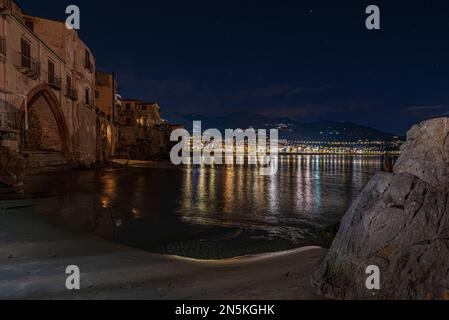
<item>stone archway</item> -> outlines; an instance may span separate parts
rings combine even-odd
[[[97,125],[97,130],[96,134],[97,138],[96,145],[97,143],[97,161],[106,161],[110,159],[112,155],[112,129],[110,125],[106,120],[97,118],[96,127]]]
[[[113,146],[112,128],[110,124],[108,123],[106,127],[106,137],[107,149],[108,157],[111,157],[113,154],[112,150]]]
[[[98,117],[97,116],[96,125],[96,157],[97,161],[101,162],[106,161],[110,158],[108,138],[108,124],[105,120]]]
[[[59,152],[65,154],[69,152],[68,128],[64,116],[57,98],[49,87],[45,85],[39,85],[30,91],[27,97],[28,103],[28,130],[25,130],[25,114],[22,115],[21,128],[21,151],[38,151]],[[24,104],[22,110],[24,110]]]

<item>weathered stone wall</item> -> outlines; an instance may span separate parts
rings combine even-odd
[[[0,187],[2,184],[5,185],[15,187],[20,187],[22,181],[22,177],[24,173],[24,162],[22,158],[19,153],[11,149],[6,147],[0,146]]]
[[[168,157],[168,128],[131,126],[120,126],[119,146],[118,150],[121,157],[134,159],[145,160],[158,159]]]
[[[2,138],[1,145],[15,146],[22,150],[30,149],[57,151],[62,151],[72,160],[90,164],[95,162],[95,142],[96,138],[95,125],[96,114],[93,106],[83,100],[85,89],[89,88],[93,98],[95,90],[95,58],[91,56],[92,67],[86,67],[84,63],[85,51],[90,52],[89,48],[81,41],[75,31],[66,29],[64,22],[60,22],[23,15],[17,6],[16,19],[6,12],[0,16],[0,36],[7,37],[6,56],[5,63],[0,63],[0,87],[7,92],[7,99],[17,114],[17,132],[7,134],[8,141]],[[30,72],[24,69],[21,63],[21,42],[23,38],[30,44],[31,58],[40,64],[39,72]],[[60,80],[60,87],[49,84],[48,60],[54,63],[54,76]],[[25,100],[29,102],[29,129],[26,133],[24,122],[25,106]],[[68,85],[67,76],[71,77],[74,93],[78,93],[78,98],[69,96],[67,92]],[[34,33],[23,25],[23,19],[34,21]],[[28,145],[21,144],[28,139]],[[45,99],[40,95],[45,91]]]
[[[168,156],[168,129],[166,129],[158,127],[153,127],[155,128],[151,128],[150,132],[151,150],[151,155],[154,157],[159,157],[157,158]]]
[[[44,97],[40,96],[29,108],[28,113],[29,130],[25,132],[25,138],[23,144],[22,149],[27,150],[62,151],[62,145],[58,125],[51,109]]]
[[[345,215],[338,233],[328,255],[318,268],[311,282],[320,294],[334,299],[449,299],[449,118],[441,118],[427,121],[415,126],[409,131],[407,141],[392,173],[380,172],[372,179]],[[367,275],[366,270],[371,264],[380,268],[380,290],[368,290],[366,286]]]
[[[74,138],[74,153],[79,160],[80,163],[84,166],[90,166],[96,162],[96,115],[94,110],[88,107],[83,107],[76,111],[77,125],[76,125],[73,138]]]
[[[119,135],[118,144],[118,148],[119,156],[129,158],[146,160],[153,159],[158,159],[168,157],[168,139],[170,130],[170,126],[163,121],[160,116],[160,106],[156,103],[144,103],[138,100],[123,100],[122,105],[118,110]]]

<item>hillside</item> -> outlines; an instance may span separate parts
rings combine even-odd
[[[396,140],[397,136],[368,127],[348,122],[320,121],[322,122],[300,122],[287,118],[272,118],[248,112],[230,113],[225,116],[213,117],[194,114],[183,115],[179,114],[168,115],[167,118],[170,122],[184,125],[186,129],[191,130],[193,121],[201,121],[203,130],[210,128],[216,128],[222,131],[226,129],[246,129],[250,128],[261,129],[271,129],[275,128],[279,129],[279,135],[280,139],[298,140],[339,141],[378,140],[387,141]]]

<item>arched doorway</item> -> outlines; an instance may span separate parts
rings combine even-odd
[[[28,130],[26,126],[25,112],[22,113],[22,118],[20,127],[21,137],[20,149],[27,159],[27,167],[59,166],[67,164],[67,156],[69,152],[68,131],[66,121],[57,98],[49,87],[45,85],[41,85],[31,90],[27,97],[28,104],[27,107],[27,116]],[[25,110],[24,104],[21,110]]]
[[[25,127],[25,114],[21,122],[21,149],[24,151],[48,151],[68,153],[68,131],[65,119],[57,99],[51,89],[44,85],[34,88],[28,95],[28,131]]]
[[[104,121],[101,124],[100,134],[101,140],[102,158],[103,162],[109,160],[112,155],[112,130],[110,124]]]
[[[112,149],[113,140],[112,134],[112,128],[110,124],[107,124],[106,134],[107,144],[108,155],[110,158],[113,154]]]
[[[109,160],[112,155],[112,130],[110,125],[105,121],[107,120],[97,118],[96,125],[97,125],[96,138],[96,153],[97,161],[101,162]]]

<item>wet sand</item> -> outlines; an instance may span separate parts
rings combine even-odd
[[[281,252],[240,257],[222,260],[197,260],[165,255],[154,254],[111,243],[96,237],[76,234],[48,224],[38,216],[26,212],[20,208],[28,205],[26,201],[20,200],[0,201],[0,299],[184,299],[188,300],[207,299],[320,299],[314,293],[310,285],[310,276],[315,266],[327,251],[317,247],[310,247]],[[68,265],[78,265],[81,271],[81,290],[75,292],[65,289],[65,270]]]

